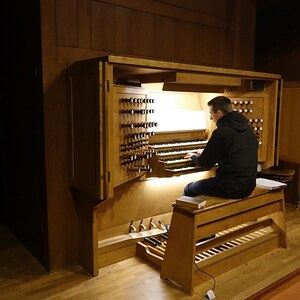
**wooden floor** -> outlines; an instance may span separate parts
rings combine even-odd
[[[188,296],[168,282],[161,279],[159,275],[159,270],[136,257],[99,269],[99,276],[94,278],[90,277],[78,266],[57,272],[47,274],[36,261],[5,227],[0,226],[0,299],[10,300],[19,299],[107,299],[111,300],[126,299],[160,300],[177,299],[205,299],[205,292],[212,287],[213,281],[211,280],[197,287],[192,297]],[[215,289],[216,299],[237,299],[241,300],[248,299],[271,299],[275,300],[286,299],[300,299],[300,211],[293,208],[287,207],[288,243],[288,249],[279,249],[254,260],[220,276],[216,277],[216,284]]]

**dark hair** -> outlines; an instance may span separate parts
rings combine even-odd
[[[210,100],[207,104],[208,106],[212,106],[212,109],[214,113],[216,113],[218,109],[219,110],[225,114],[230,112],[232,111],[232,107],[231,100],[228,98],[224,96],[218,96]]]

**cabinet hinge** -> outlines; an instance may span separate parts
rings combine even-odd
[[[105,90],[108,92],[110,89],[109,81],[107,79],[105,82]]]

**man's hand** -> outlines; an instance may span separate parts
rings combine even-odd
[[[183,157],[186,158],[190,158],[195,155],[197,155],[197,153],[194,153],[190,152],[188,153]]]
[[[189,152],[183,157],[185,158],[189,158],[194,155],[199,156],[201,155],[204,149],[199,149],[201,150],[197,150],[199,151],[195,153],[193,152]]]

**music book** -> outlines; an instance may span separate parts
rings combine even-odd
[[[188,207],[196,209],[199,209],[204,207],[206,203],[206,200],[203,199],[186,196],[182,196],[176,199],[176,205],[182,206],[184,207]]]
[[[256,181],[256,186],[270,190],[282,189],[286,187],[287,185],[288,184],[277,181],[263,178],[262,178],[257,178]]]

